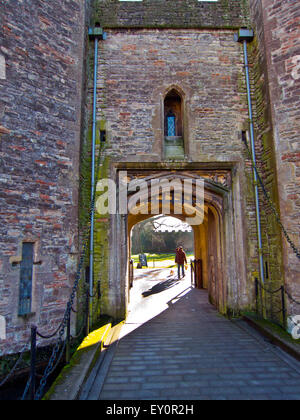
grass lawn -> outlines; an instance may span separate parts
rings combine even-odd
[[[171,268],[175,266],[175,253],[161,254],[154,254],[144,253],[147,257],[148,264],[148,268]],[[135,266],[135,268],[138,262],[139,264],[139,255],[132,255],[132,259],[134,260]],[[190,259],[194,259],[194,255],[192,254],[187,254],[188,263]],[[145,268],[147,267],[142,267]]]

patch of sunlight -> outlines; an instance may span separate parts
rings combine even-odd
[[[100,328],[99,329],[92,332],[86,337],[78,348],[77,351],[79,351],[95,345],[99,342],[102,341],[107,334],[111,328],[111,323],[109,323]]]

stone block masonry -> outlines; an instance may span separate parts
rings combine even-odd
[[[247,25],[248,21],[248,14],[247,3],[242,0],[220,0],[217,2],[200,2],[197,0],[174,0],[170,1],[162,0],[144,0],[140,2],[124,2],[117,0],[97,0],[95,9],[96,13],[95,15],[103,27],[118,28],[122,27],[141,28],[209,28],[232,28]]]
[[[158,31],[152,30],[112,30],[107,30],[107,40],[100,42],[99,73],[98,119],[102,118],[104,114],[107,121],[109,141],[106,153],[121,161],[163,160],[162,151],[163,128],[164,122],[161,117],[164,96],[172,85],[181,92],[183,99],[186,149],[190,159],[200,162],[207,161],[233,161],[243,159],[243,146],[240,139],[240,132],[247,117],[246,99],[243,88],[243,65],[240,47],[233,39],[234,32],[230,30],[191,30],[187,29]]]
[[[85,12],[84,2],[77,0],[23,2],[18,0],[11,0],[0,3],[1,24],[0,41],[0,155],[1,163],[0,192],[0,315],[5,318],[6,339],[0,339],[0,355],[19,351],[29,338],[31,323],[36,323],[40,331],[47,333],[54,330],[61,321],[77,267],[78,239],[78,192],[82,73],[84,56]],[[33,277],[32,315],[26,318],[18,316],[20,264],[11,262],[21,260],[23,241],[35,242],[34,262],[41,261],[40,265],[34,265]]]
[[[264,68],[265,91],[269,98],[269,113],[268,124],[272,127],[274,134],[273,146],[275,153],[275,162],[277,169],[279,200],[279,205],[282,221],[298,250],[300,246],[299,225],[300,203],[300,185],[299,181],[300,153],[299,133],[300,129],[299,111],[300,105],[299,93],[300,83],[300,27],[299,23],[300,7],[299,1],[290,0],[285,2],[278,2],[274,0],[265,0],[263,10],[259,2],[251,0],[250,4],[261,42],[260,50],[263,58]],[[299,301],[300,295],[300,275],[299,261],[289,244],[284,239],[283,246],[283,262],[286,286],[295,299]],[[299,313],[299,306],[291,309]]]
[[[250,25],[249,4],[257,36],[250,51],[257,149],[264,177],[275,200],[279,201],[283,223],[299,248],[299,113],[300,54],[299,47],[299,1],[280,2],[265,0],[263,10],[258,0],[220,0],[216,2],[203,2],[195,0],[145,0],[138,2],[111,0],[68,0],[34,1],[10,0],[0,4],[2,23],[0,34],[0,184],[0,318],[2,322],[0,354],[17,352],[29,338],[29,325],[36,322],[41,332],[53,330],[61,320],[76,270],[79,250],[78,241],[79,219],[86,221],[89,196],[93,47],[93,40],[85,51],[87,40],[87,25],[99,23],[107,34],[106,40],[99,40],[99,72],[97,106],[97,127],[106,129],[106,140],[101,149],[101,176],[115,178],[118,168],[146,168],[164,170],[207,169],[232,171],[232,189],[230,198],[235,219],[234,224],[236,249],[230,248],[242,267],[236,284],[228,284],[229,291],[245,308],[253,299],[253,278],[258,268],[257,237],[251,165],[241,139],[241,131],[247,131],[249,126],[242,45],[232,40],[237,28]],[[121,287],[112,254],[121,240],[113,235],[127,223],[124,219],[114,222],[96,213],[95,282],[102,294],[97,314],[117,306]],[[185,147],[181,162],[169,162],[164,156],[164,98],[172,90],[177,92],[182,104],[182,124]],[[284,273],[290,292],[299,301],[299,267],[291,249],[284,242],[284,260],[281,259],[280,233],[267,212],[263,212],[263,226],[267,226],[273,258],[270,262],[273,272]],[[34,242],[34,258],[31,314],[26,318],[18,316],[20,266],[23,242]],[[81,188],[82,205],[79,210],[80,175],[87,182]],[[119,248],[126,255],[126,237]],[[93,5],[93,17],[89,19]]]
[[[163,115],[164,99],[168,91],[173,88],[180,93],[182,100],[184,138],[186,155],[184,161],[175,163],[171,168],[179,170],[185,165],[192,164],[199,168],[206,165],[216,169],[226,167],[233,170],[236,191],[233,195],[243,206],[241,218],[243,225],[236,228],[241,235],[235,240],[240,241],[243,236],[247,257],[242,259],[242,270],[247,267],[247,282],[241,273],[238,282],[230,290],[231,295],[245,307],[252,299],[252,273],[257,271],[257,243],[251,166],[247,165],[247,153],[241,140],[241,132],[247,127],[248,117],[242,47],[234,41],[234,29],[170,29],[106,28],[107,39],[99,42],[99,70],[97,108],[97,119],[106,121],[107,139],[103,154],[109,161],[110,177],[114,178],[114,165],[140,165],[140,169],[147,164],[166,169],[170,168],[170,163],[164,156],[163,146],[164,138],[164,120]],[[114,304],[113,288],[120,290],[119,275],[109,274],[112,276],[101,283],[105,295],[110,297],[103,308],[109,312]],[[111,250],[115,248],[115,244],[111,241],[109,245]],[[101,258],[96,252],[96,259]]]
[[[259,170],[266,188],[270,194],[272,200],[278,207],[278,180],[276,168],[276,163],[274,141],[274,135],[271,115],[270,96],[267,84],[268,78],[266,56],[266,49],[264,43],[263,11],[260,2],[252,3],[253,22],[255,22],[255,39],[248,46],[251,70],[251,80],[253,95],[253,106],[255,118],[256,150]],[[284,279],[284,275],[282,255],[282,238],[280,228],[260,188],[261,223],[262,225],[263,255],[266,269],[265,272],[265,280],[270,290],[278,289],[283,283]],[[276,311],[280,314],[279,299],[276,300]]]

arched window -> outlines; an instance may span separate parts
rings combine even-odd
[[[167,119],[166,123],[167,127],[167,137],[176,136],[176,118],[172,110],[170,110],[167,115]]]
[[[185,154],[184,150],[183,127],[183,105],[181,96],[174,87],[166,95],[164,99],[164,153],[166,158],[169,159],[182,160]]]
[[[172,137],[176,136],[178,137],[182,137],[182,124],[183,126],[182,119],[182,101],[180,96],[176,90],[174,89],[169,91],[164,100],[165,129],[165,136]]]

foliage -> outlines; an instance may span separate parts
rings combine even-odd
[[[147,255],[148,268],[172,268],[176,266],[175,261],[175,253],[171,253],[155,254],[145,253],[146,257]],[[139,263],[139,255],[132,255],[131,257],[133,260],[135,265]],[[190,253],[185,254],[187,255],[187,260],[194,259],[194,255]]]
[[[135,254],[145,253],[158,254],[175,253],[176,246],[182,245],[186,252],[191,253],[193,250],[194,245],[192,232],[181,232],[183,231],[175,232],[163,232],[157,231],[156,225],[153,222],[153,218],[142,222],[136,225],[133,230],[132,237],[132,253]]]

